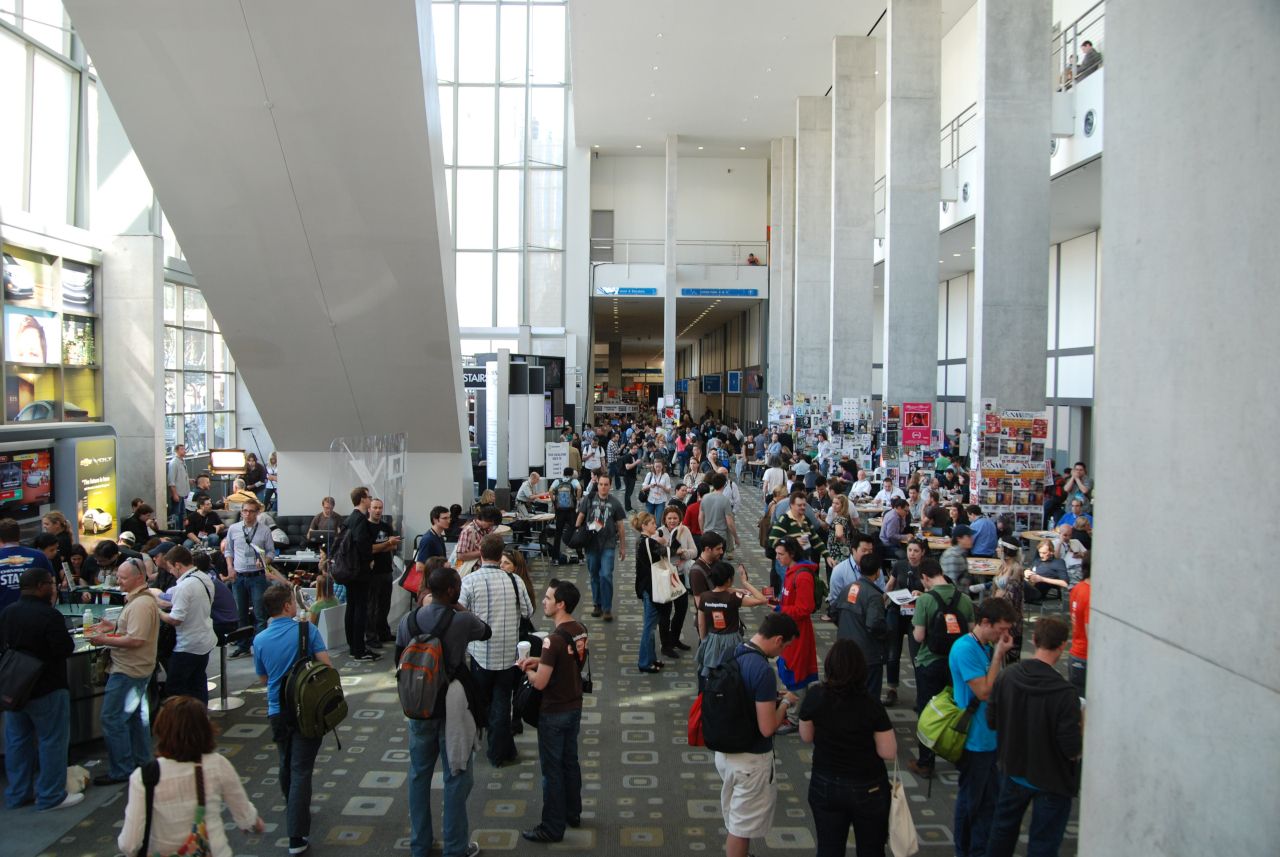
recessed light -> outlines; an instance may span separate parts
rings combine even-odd
[[[970,250],[976,250],[976,246],[971,246]]]
[[[753,100],[759,100],[760,96],[758,94],[753,96]]]
[[[767,73],[769,73],[773,70],[772,69],[771,67],[767,67],[766,70]]]
[[[700,145],[700,146],[697,147],[698,150],[704,150],[705,147]]]
[[[940,264],[943,264],[943,260],[938,260],[939,265]]]
[[[740,146],[739,149],[741,151],[746,151],[746,148],[748,148],[744,146]]]
[[[659,70],[659,66],[655,65],[651,67],[653,71],[657,71]]]
[[[962,255],[959,253],[953,253],[953,257],[959,257]]]
[[[787,35],[783,35],[780,39],[784,41],[788,40],[788,36]]]
[[[600,148],[600,144],[596,144],[592,147],[597,149]]]
[[[652,119],[652,117],[651,116],[647,116],[646,119],[646,121],[651,121]]]
[[[874,73],[874,75],[878,76],[879,72],[877,69]]]
[[[656,97],[656,92],[651,92],[650,95],[651,99],[653,97]]]
[[[663,34],[660,32],[656,34],[657,39],[658,38],[663,38]]]

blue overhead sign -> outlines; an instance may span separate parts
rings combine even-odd
[[[718,394],[722,392],[722,376],[718,374],[704,374],[701,379],[701,389],[704,394]]]
[[[676,381],[676,392],[688,394],[688,386],[689,382],[688,379],[680,379]]]
[[[688,297],[759,297],[759,289],[730,289],[708,288],[682,288],[680,292],[681,296]]]
[[[634,287],[612,286],[602,286],[598,285],[594,288],[597,296],[613,297],[634,296],[658,296],[658,289],[655,287]]]

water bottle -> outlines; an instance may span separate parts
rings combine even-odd
[[[92,611],[88,608],[86,608],[83,613],[82,622],[83,620],[83,630],[87,635],[95,623]]]

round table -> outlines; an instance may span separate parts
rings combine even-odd
[[[1000,571],[1000,561],[992,558],[981,558],[969,557],[967,560],[969,573],[973,575],[994,577],[998,575]]]
[[[1055,538],[1058,534],[1053,530],[1033,530],[1031,531],[1025,531],[1018,534],[1019,538],[1033,542],[1038,542]]]

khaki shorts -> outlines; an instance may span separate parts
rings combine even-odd
[[[730,754],[715,752],[715,763],[723,782],[721,793],[722,811],[727,832],[734,836],[747,839],[762,838],[771,830],[777,793],[773,754],[738,753]]]

